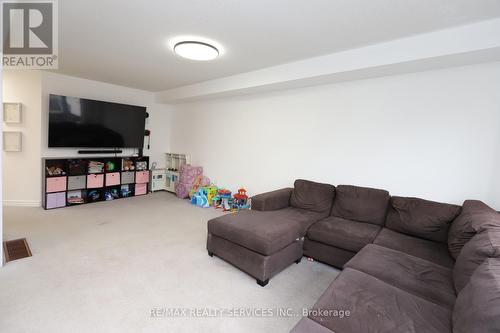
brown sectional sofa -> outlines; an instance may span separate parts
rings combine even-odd
[[[332,186],[297,179],[294,189],[285,189],[262,194],[252,198],[252,211],[229,215],[209,221],[207,248],[210,254],[216,254],[255,277],[262,282],[285,268],[304,255],[343,269],[312,308],[309,315],[301,319],[292,332],[296,333],[357,332],[474,332],[500,332],[500,214],[480,201],[466,200],[462,207],[415,198],[391,197],[387,191],[346,185]],[[214,236],[232,245],[225,247],[213,244]],[[281,252],[293,246],[293,254],[285,255]],[[350,315],[338,316],[338,311],[348,311]],[[262,244],[255,245],[253,238],[259,239]],[[231,231],[220,231],[225,228]]]

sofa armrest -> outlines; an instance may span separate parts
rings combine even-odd
[[[290,198],[293,190],[293,188],[285,188],[277,190],[260,194],[252,197],[252,210],[265,211],[269,211],[282,209],[288,207],[290,202]]]

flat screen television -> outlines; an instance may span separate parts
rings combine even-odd
[[[49,103],[49,134],[48,147],[107,148],[143,148],[146,113],[146,107],[130,105],[50,94]]]

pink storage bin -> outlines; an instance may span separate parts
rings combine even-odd
[[[180,170],[179,181],[175,185],[175,191],[177,196],[182,199],[187,198],[192,188],[197,177],[203,175],[203,167],[198,167],[192,166],[188,164],[182,164]]]
[[[116,173],[107,173],[106,176],[106,186],[111,186],[120,185],[120,173],[118,172],[114,172]]]
[[[143,195],[147,193],[147,185],[146,183],[144,184],[136,184],[135,187],[135,194],[136,196],[141,195]]]
[[[87,188],[99,188],[104,186],[104,175],[102,174],[92,174],[87,176]]]
[[[137,171],[136,174],[136,183],[139,184],[149,183],[149,171]]]
[[[47,178],[46,181],[46,192],[48,193],[55,192],[66,191],[67,183],[67,177],[54,177],[52,178]]]

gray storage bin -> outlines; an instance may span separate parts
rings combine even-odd
[[[121,184],[131,184],[135,182],[135,172],[122,172],[121,177]]]
[[[86,176],[82,175],[83,176],[72,176],[68,177],[68,190],[86,189]]]

